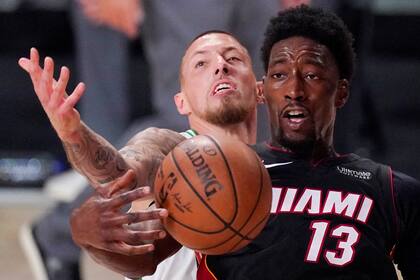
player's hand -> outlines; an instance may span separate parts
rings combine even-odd
[[[133,201],[150,197],[150,187],[142,187],[131,191],[121,192],[114,195],[110,198],[105,198],[98,194],[94,195],[85,202],[77,209],[73,211],[70,221],[73,239],[79,245],[86,248],[93,247],[97,249],[103,250],[124,255],[133,255],[144,254],[154,250],[154,245],[149,243],[165,237],[166,233],[161,227],[160,219],[167,217],[168,213],[166,209],[161,209],[143,210],[129,213],[121,212],[121,207],[131,204]],[[118,180],[126,180],[135,174],[130,170]],[[129,226],[136,223],[136,228]]]
[[[106,25],[114,29],[123,33],[130,38],[137,36],[139,27],[144,18],[144,9],[141,0],[79,0],[84,14],[93,22],[100,25]]]
[[[29,58],[20,58],[18,64],[29,74],[33,84],[35,92],[52,125],[61,139],[65,140],[72,136],[80,127],[81,122],[79,113],[74,107],[85,91],[85,84],[79,83],[69,97],[66,93],[66,88],[69,80],[70,72],[67,67],[62,67],[59,78],[56,82],[53,77],[54,71],[54,62],[52,58],[46,57],[44,61],[44,68],[41,67],[39,61],[39,54],[36,48],[31,48]]]

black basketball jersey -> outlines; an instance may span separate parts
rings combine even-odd
[[[245,248],[232,254],[220,256],[205,256],[200,264],[197,280],[210,279],[285,279],[289,280],[298,279],[397,279],[391,255],[397,239],[400,238],[400,206],[396,205],[393,171],[388,167],[352,154],[326,159],[316,163],[301,159],[292,154],[281,151],[264,143],[255,147],[271,176],[273,188],[273,195],[270,219],[261,234]],[[415,192],[419,193],[418,181]]]

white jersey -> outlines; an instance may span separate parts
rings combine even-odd
[[[196,280],[197,266],[194,251],[183,246],[179,251],[159,264],[154,274],[150,276],[146,276],[142,277],[142,280]]]
[[[156,270],[154,274],[150,276],[144,276],[138,279],[147,280],[196,280],[197,266],[194,251],[185,247],[181,247],[181,249],[173,255],[163,261],[158,265]],[[124,278],[127,280],[133,280],[128,278]]]

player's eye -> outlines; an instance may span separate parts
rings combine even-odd
[[[305,75],[305,78],[309,80],[316,80],[320,78],[316,75],[317,74],[312,73],[309,73]]]
[[[241,60],[237,57],[234,56],[232,57],[227,58],[227,61],[230,62],[239,61]]]
[[[195,65],[194,67],[197,68],[203,67],[205,64],[205,62],[203,61],[198,61]]]
[[[275,73],[271,75],[272,78],[278,80],[282,80],[286,78],[286,75],[282,73]]]

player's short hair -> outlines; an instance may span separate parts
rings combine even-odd
[[[236,40],[242,47],[244,45],[239,41],[235,35],[227,31],[215,29],[213,30],[208,30],[204,32],[203,32],[196,36],[190,41],[185,49],[184,55],[183,55],[179,69],[179,81],[181,84],[182,78],[182,72],[183,62],[182,62],[187,51],[194,42],[200,38],[206,35],[211,34],[224,34],[229,36]],[[246,53],[249,55],[248,50],[244,47],[243,47]]]
[[[215,33],[216,34],[225,34],[232,37],[240,43],[238,39],[231,33],[227,31],[215,29],[213,30],[208,30],[204,32],[200,33],[200,34],[193,38],[187,46],[186,50],[198,39],[206,35]]]
[[[353,37],[347,27],[341,19],[333,13],[322,10],[323,9],[309,7],[304,5],[279,12],[277,16],[272,18],[269,23],[265,32],[263,44],[261,50],[261,55],[264,65],[265,70],[267,71],[271,50],[274,44],[281,40],[296,36],[301,36],[315,41],[327,47],[335,59],[339,72],[340,78],[351,80],[353,74],[355,61],[355,55],[353,47]]]

